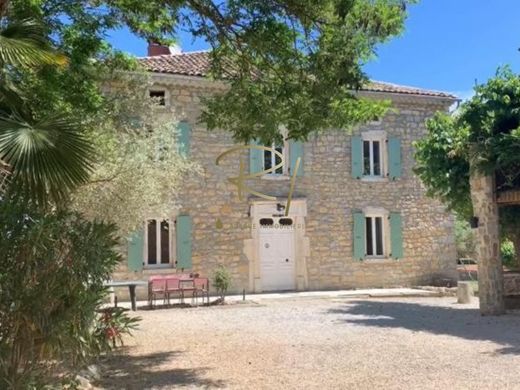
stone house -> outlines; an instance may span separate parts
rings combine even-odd
[[[216,266],[222,264],[231,271],[234,291],[256,292],[285,290],[352,289],[356,288],[406,286],[432,283],[437,278],[454,278],[456,274],[456,254],[453,230],[453,218],[440,203],[427,197],[419,179],[414,175],[413,142],[426,134],[425,121],[437,111],[446,111],[457,99],[446,93],[372,81],[360,94],[375,99],[390,99],[394,109],[380,121],[367,124],[351,132],[337,130],[314,136],[305,143],[288,140],[267,150],[251,149],[229,154],[216,164],[217,156],[236,145],[226,131],[208,131],[198,120],[201,109],[201,98],[222,91],[226,85],[205,78],[209,65],[208,52],[151,55],[140,60],[151,74],[154,85],[149,94],[159,99],[164,120],[179,119],[179,140],[185,153],[203,167],[203,174],[187,178],[180,193],[180,209],[173,212],[169,219],[153,218],[143,222],[143,229],[135,234],[128,248],[128,261],[120,266],[113,279],[146,279],[151,275],[193,271],[210,277]],[[272,197],[268,200],[248,193],[240,200],[236,186],[227,179],[238,175],[240,156],[250,173],[259,175],[246,182],[250,188]],[[289,210],[285,216],[292,177],[299,156],[301,165],[295,175],[294,188]]]

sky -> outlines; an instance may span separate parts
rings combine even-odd
[[[403,35],[377,48],[378,58],[365,66],[365,70],[371,79],[407,85],[451,92],[462,98],[469,97],[476,82],[482,83],[494,75],[499,66],[510,65],[514,71],[520,72],[520,0],[423,0],[409,8],[409,15]],[[112,33],[109,39],[115,47],[139,56],[146,55],[146,43],[123,29]],[[194,42],[188,34],[181,34],[178,40],[183,51],[189,51],[207,49],[207,44],[199,40]]]

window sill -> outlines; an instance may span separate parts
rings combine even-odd
[[[288,175],[284,174],[268,174],[261,176],[262,181],[263,180],[282,181],[290,180],[292,178]]]
[[[387,264],[394,263],[399,261],[399,259],[396,259],[388,257],[366,257],[363,262],[366,264]]]
[[[176,270],[172,265],[165,265],[163,266],[158,266],[152,267],[148,266],[143,268],[143,274],[156,274],[154,273],[160,274],[165,273],[169,273]]]
[[[360,180],[364,182],[389,182],[389,178],[385,177],[367,176],[363,176]]]

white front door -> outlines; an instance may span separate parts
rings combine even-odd
[[[294,244],[294,230],[291,228],[273,228],[261,228],[260,231],[259,247],[261,267],[262,291],[295,290],[295,267]]]

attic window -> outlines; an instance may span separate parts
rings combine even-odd
[[[159,106],[165,106],[166,104],[166,92],[163,90],[150,90],[149,93],[149,97],[155,101]]]

